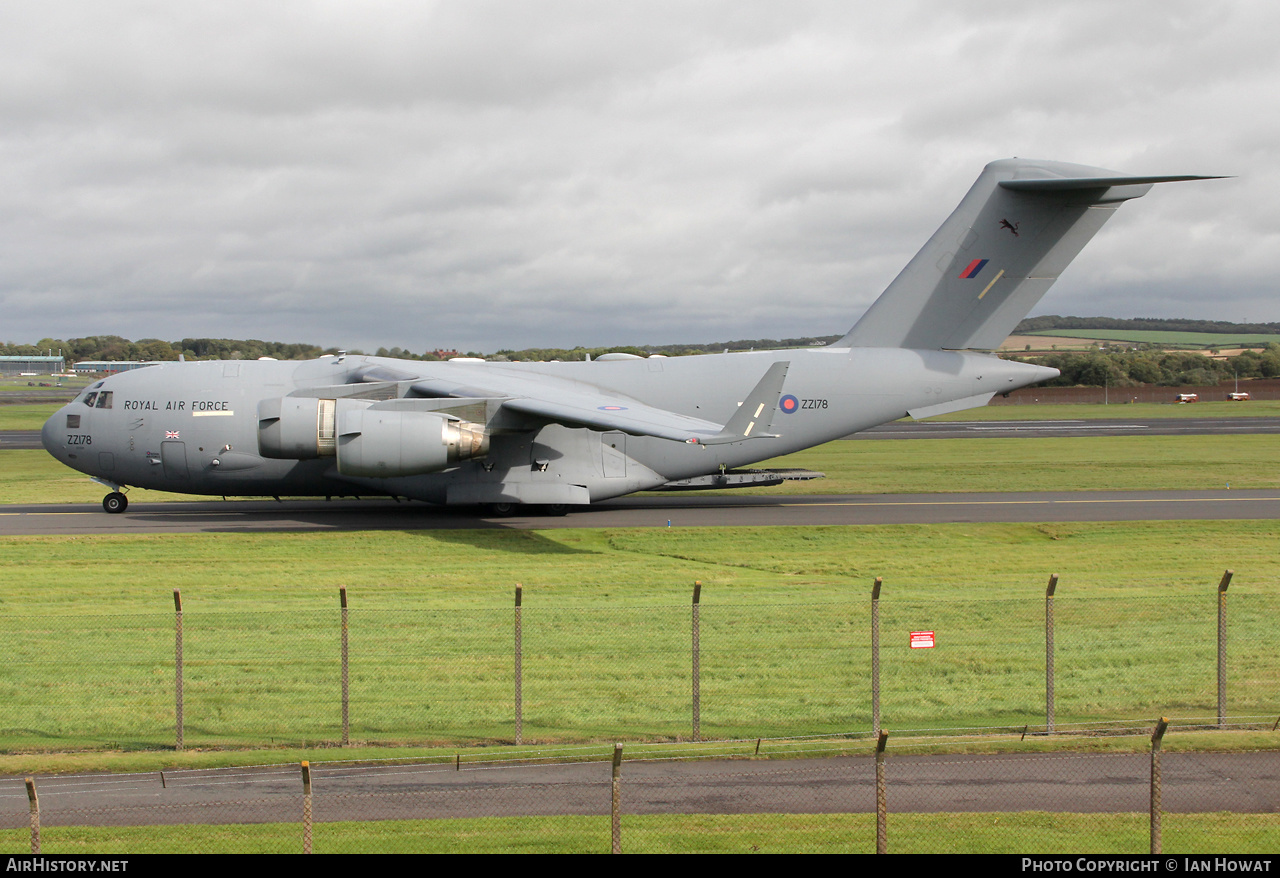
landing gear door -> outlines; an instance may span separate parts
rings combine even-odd
[[[605,478],[622,478],[626,476],[626,433],[614,431],[601,434],[601,446],[603,474]]]

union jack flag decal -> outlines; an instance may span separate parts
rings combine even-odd
[[[165,431],[165,439],[179,439],[180,437],[179,431]]]

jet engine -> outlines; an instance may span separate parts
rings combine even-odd
[[[380,408],[367,401],[285,397],[263,401],[259,407],[259,451],[264,457],[301,460],[336,456],[339,472],[349,476],[383,478],[418,475],[442,470],[460,461],[484,456],[489,451],[489,436],[483,425],[467,422],[441,412],[394,408]]]

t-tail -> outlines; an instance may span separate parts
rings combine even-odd
[[[1154,183],[1217,178],[1194,176],[1133,176],[1082,165],[1014,158],[989,163],[961,203],[858,322],[835,346],[965,350],[992,350],[998,347],[1123,201],[1145,195]]]

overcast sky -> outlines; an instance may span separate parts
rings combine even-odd
[[[1016,155],[1084,163],[1139,174],[1232,174],[1238,179],[1164,185],[1122,208],[1033,313],[1280,321],[1280,2],[1195,0],[989,2],[538,2],[69,2],[0,3],[0,340],[19,342],[107,333],[134,338],[249,337],[347,347],[455,348],[488,352],[507,347],[670,343],[844,333],[944,219],[988,160]]]

